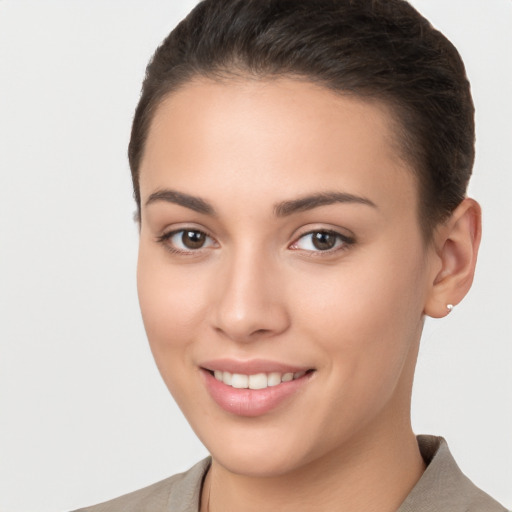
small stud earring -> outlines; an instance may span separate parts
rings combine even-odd
[[[452,304],[447,304],[447,306],[446,306],[449,314],[450,313],[451,313],[454,307],[454,305]]]

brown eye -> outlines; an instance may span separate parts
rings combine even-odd
[[[324,231],[320,231],[311,234],[312,238],[311,241],[313,246],[317,249],[323,251],[331,249],[335,246],[339,235],[330,232]]]
[[[217,247],[216,241],[202,231],[197,229],[182,229],[167,233],[158,238],[157,241],[165,246],[171,252],[184,254],[203,249]]]
[[[201,248],[205,244],[206,236],[203,232],[199,231],[183,230],[181,237],[181,241],[184,247],[188,249],[192,249],[192,250]]]
[[[356,241],[352,238],[335,231],[327,230],[319,230],[315,231],[311,231],[303,235],[289,247],[292,249],[297,249],[310,252],[323,252],[334,251],[347,248]]]

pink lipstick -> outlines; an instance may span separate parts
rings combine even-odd
[[[219,359],[201,364],[201,370],[207,390],[215,402],[225,411],[240,416],[254,417],[268,413],[298,392],[306,385],[314,372],[312,368],[292,366],[275,362],[262,360],[240,361],[229,359]]]

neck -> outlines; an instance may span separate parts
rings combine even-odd
[[[331,510],[346,512],[366,511],[395,512],[426,469],[414,435],[410,427],[405,429],[362,434],[359,440],[351,440],[349,449],[341,449],[323,456],[289,474],[263,478],[234,474],[214,461],[205,480],[201,512],[235,511],[252,512],[275,509],[284,512],[315,512]]]
[[[256,477],[233,473],[214,460],[204,482],[201,503],[201,512],[258,512],[275,509],[281,512],[321,512],[335,510],[342,512],[396,512],[426,469],[410,421],[410,410],[413,376],[418,347],[416,343],[393,396],[388,404],[372,422],[336,449],[289,473],[270,477]]]

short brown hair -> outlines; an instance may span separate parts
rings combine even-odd
[[[436,225],[447,217],[464,198],[474,162],[474,108],[463,62],[454,46],[405,0],[204,0],[173,30],[156,51],[147,68],[141,96],[135,113],[128,152],[137,207],[140,214],[139,168],[152,118],[164,97],[184,84],[198,77],[220,80],[242,75],[265,79],[283,76],[294,76],[317,83],[337,92],[380,100],[389,105],[396,116],[399,142],[405,157],[418,177],[421,227],[428,238]]]

